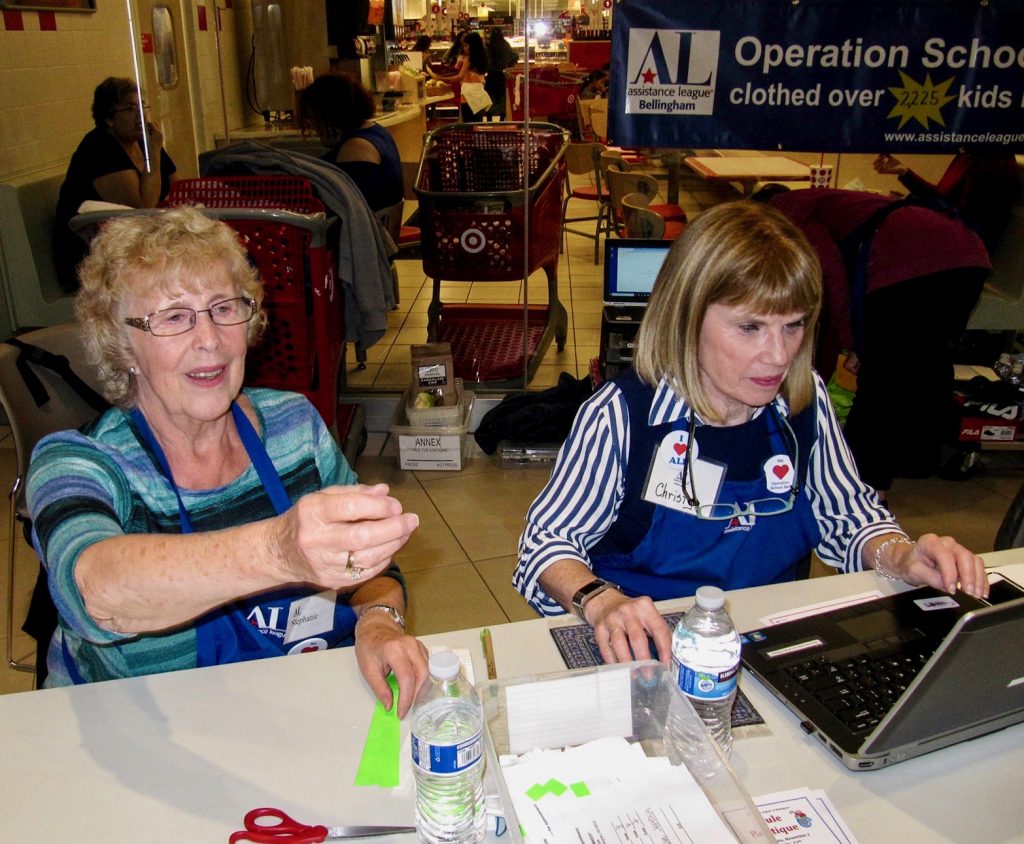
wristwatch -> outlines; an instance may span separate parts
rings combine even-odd
[[[363,618],[368,613],[372,611],[383,611],[397,624],[401,627],[404,632],[407,629],[405,620],[401,613],[395,608],[386,604],[373,604],[362,609],[358,617],[357,622]]]
[[[587,605],[594,597],[609,589],[622,592],[621,588],[617,585],[601,578],[595,578],[577,590],[573,596],[571,604],[572,613],[582,620],[585,620],[584,612]]]

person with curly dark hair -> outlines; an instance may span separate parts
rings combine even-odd
[[[329,74],[319,77],[299,94],[300,123],[304,129],[314,131],[328,150],[323,159],[337,166],[353,179],[373,212],[394,206],[403,199],[404,189],[399,151],[391,134],[373,121],[374,105],[371,95],[357,82],[346,76]]]
[[[78,290],[77,267],[88,251],[86,243],[69,228],[69,222],[84,201],[102,201],[138,208],[152,208],[167,195],[176,166],[163,148],[163,134],[155,124],[148,121],[148,109],[135,82],[127,78],[108,77],[95,88],[91,114],[96,125],[81,141],[71,158],[65,179],[60,190],[53,231],[53,254],[59,282],[67,292]]]

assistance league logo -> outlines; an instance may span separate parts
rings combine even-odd
[[[695,30],[630,29],[625,110],[628,114],[666,114],[713,115],[720,37],[719,31]]]

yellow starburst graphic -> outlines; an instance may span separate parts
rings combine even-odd
[[[954,76],[941,83],[934,83],[926,72],[924,83],[920,83],[902,71],[899,71],[904,87],[890,87],[889,90],[896,99],[896,104],[886,117],[900,117],[899,129],[912,119],[916,119],[925,130],[930,128],[929,120],[945,127],[941,108],[956,97],[947,93]]]

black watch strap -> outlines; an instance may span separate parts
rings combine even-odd
[[[608,589],[612,589],[621,593],[621,588],[615,584],[598,577],[595,578],[577,590],[572,599],[571,606],[573,614],[582,620],[585,620],[584,612],[587,604],[595,597]]]

